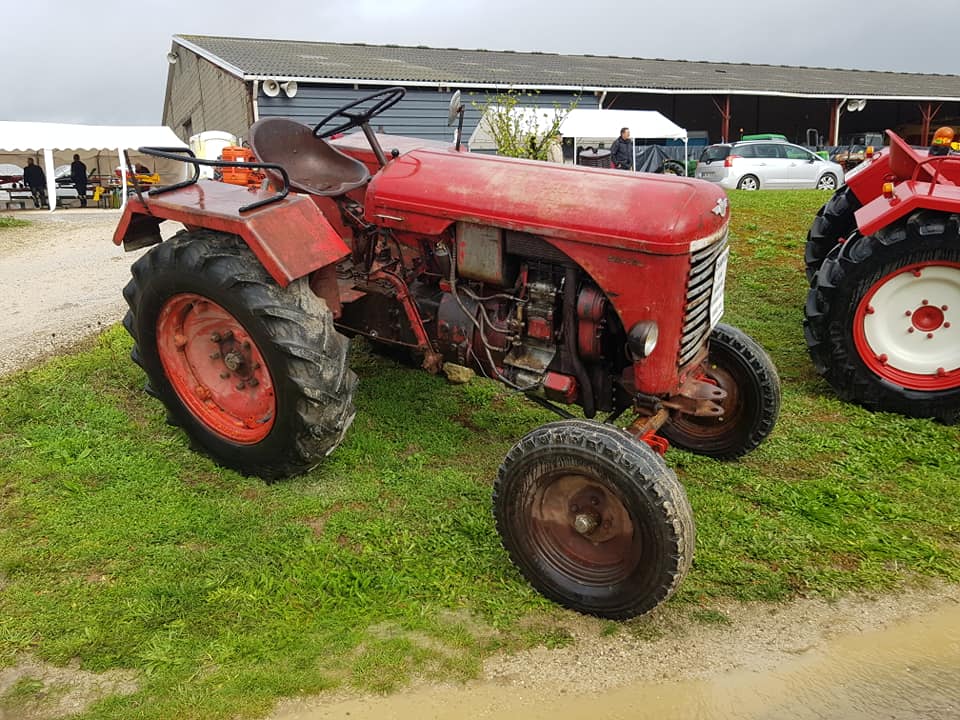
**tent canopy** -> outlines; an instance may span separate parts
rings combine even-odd
[[[89,174],[99,168],[101,173],[113,175],[113,169],[124,164],[119,152],[127,149],[131,161],[141,163],[160,174],[163,182],[174,182],[183,178],[188,167],[182,163],[146,156],[135,152],[136,148],[144,146],[175,148],[187,148],[186,144],[176,136],[170,128],[162,126],[103,126],[34,122],[0,121],[0,163],[12,163],[22,167],[26,157],[33,157],[44,169],[48,183],[48,197],[52,210],[55,205],[55,167],[70,163],[76,153],[87,166]]]
[[[632,137],[648,139],[674,139],[687,140],[687,131],[674,123],[657,111],[631,110],[573,109],[567,114],[560,127],[561,134],[565,137],[584,138],[614,138],[620,135],[621,128],[629,127]]]

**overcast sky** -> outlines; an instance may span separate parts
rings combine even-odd
[[[173,34],[202,34],[270,38],[516,50],[905,71],[960,73],[951,42],[935,42],[938,36],[948,41],[957,9],[956,0],[932,0],[913,6],[891,0],[810,0],[792,3],[701,0],[620,3],[609,0],[449,0],[440,3],[423,0],[284,0],[280,2],[237,0],[216,3],[205,0],[98,0],[21,0],[4,4],[0,25],[0,119],[119,124],[159,124],[168,65],[165,59]],[[949,26],[939,35],[939,17]]]

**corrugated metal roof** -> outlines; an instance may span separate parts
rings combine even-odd
[[[838,97],[890,97],[949,100],[960,99],[960,76],[799,67],[543,53],[295,41],[188,35],[177,35],[173,40],[250,79],[267,77],[408,84],[434,84],[446,86],[580,88],[591,91],[619,89],[658,92],[703,92]]]

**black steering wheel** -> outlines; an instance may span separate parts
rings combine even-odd
[[[321,139],[325,139],[334,135],[362,125],[369,122],[372,118],[382,113],[400,101],[406,95],[406,90],[401,87],[394,87],[367,95],[340,107],[318,122],[313,131],[314,136]],[[376,101],[367,109],[355,113],[347,112],[351,109],[372,101]],[[343,118],[344,121],[328,129],[323,128],[337,118]]]

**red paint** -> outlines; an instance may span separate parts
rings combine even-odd
[[[920,263],[899,269],[879,279],[864,296],[859,303],[853,319],[853,339],[858,354],[866,366],[877,375],[897,385],[910,389],[924,391],[931,391],[949,390],[960,386],[960,367],[946,373],[942,367],[932,374],[920,374],[908,372],[889,366],[886,355],[877,355],[867,340],[864,327],[868,305],[877,291],[886,283],[904,272],[916,272],[932,266],[945,266],[960,269],[960,263],[936,262]],[[934,335],[931,330],[948,327],[950,323],[943,323],[943,313],[936,306],[922,305],[912,312],[911,320],[913,325],[907,328],[907,333],[914,333],[916,329],[927,333],[927,337],[932,339]],[[926,319],[921,321],[924,326],[919,325],[917,319],[918,315]],[[940,323],[933,327],[928,326],[934,322]]]
[[[276,416],[276,402],[272,379],[260,350],[240,323],[223,307],[198,294],[182,293],[170,297],[161,310],[156,327],[156,337],[158,352],[166,376],[177,395],[194,417],[210,430],[226,439],[239,444],[255,444],[263,440],[273,428]],[[228,365],[239,358],[242,363],[234,369]]]
[[[578,393],[578,387],[576,379],[571,376],[551,371],[548,371],[545,376],[543,384],[544,390],[548,399],[567,404],[572,404],[576,401]]]
[[[669,441],[664,437],[657,434],[656,431],[651,429],[643,433],[638,439],[640,441],[645,443],[661,456],[663,456],[669,448]]]
[[[329,264],[338,262],[349,254],[350,250],[309,197],[291,194],[283,200],[241,215],[237,208],[274,194],[219,182],[202,180],[195,184],[181,189],[150,197],[145,196],[146,204],[135,198],[130,198],[114,236],[114,244],[123,244],[134,216],[149,215],[160,219],[177,221],[184,224],[238,235],[243,238],[271,276],[283,287],[293,281]]]

